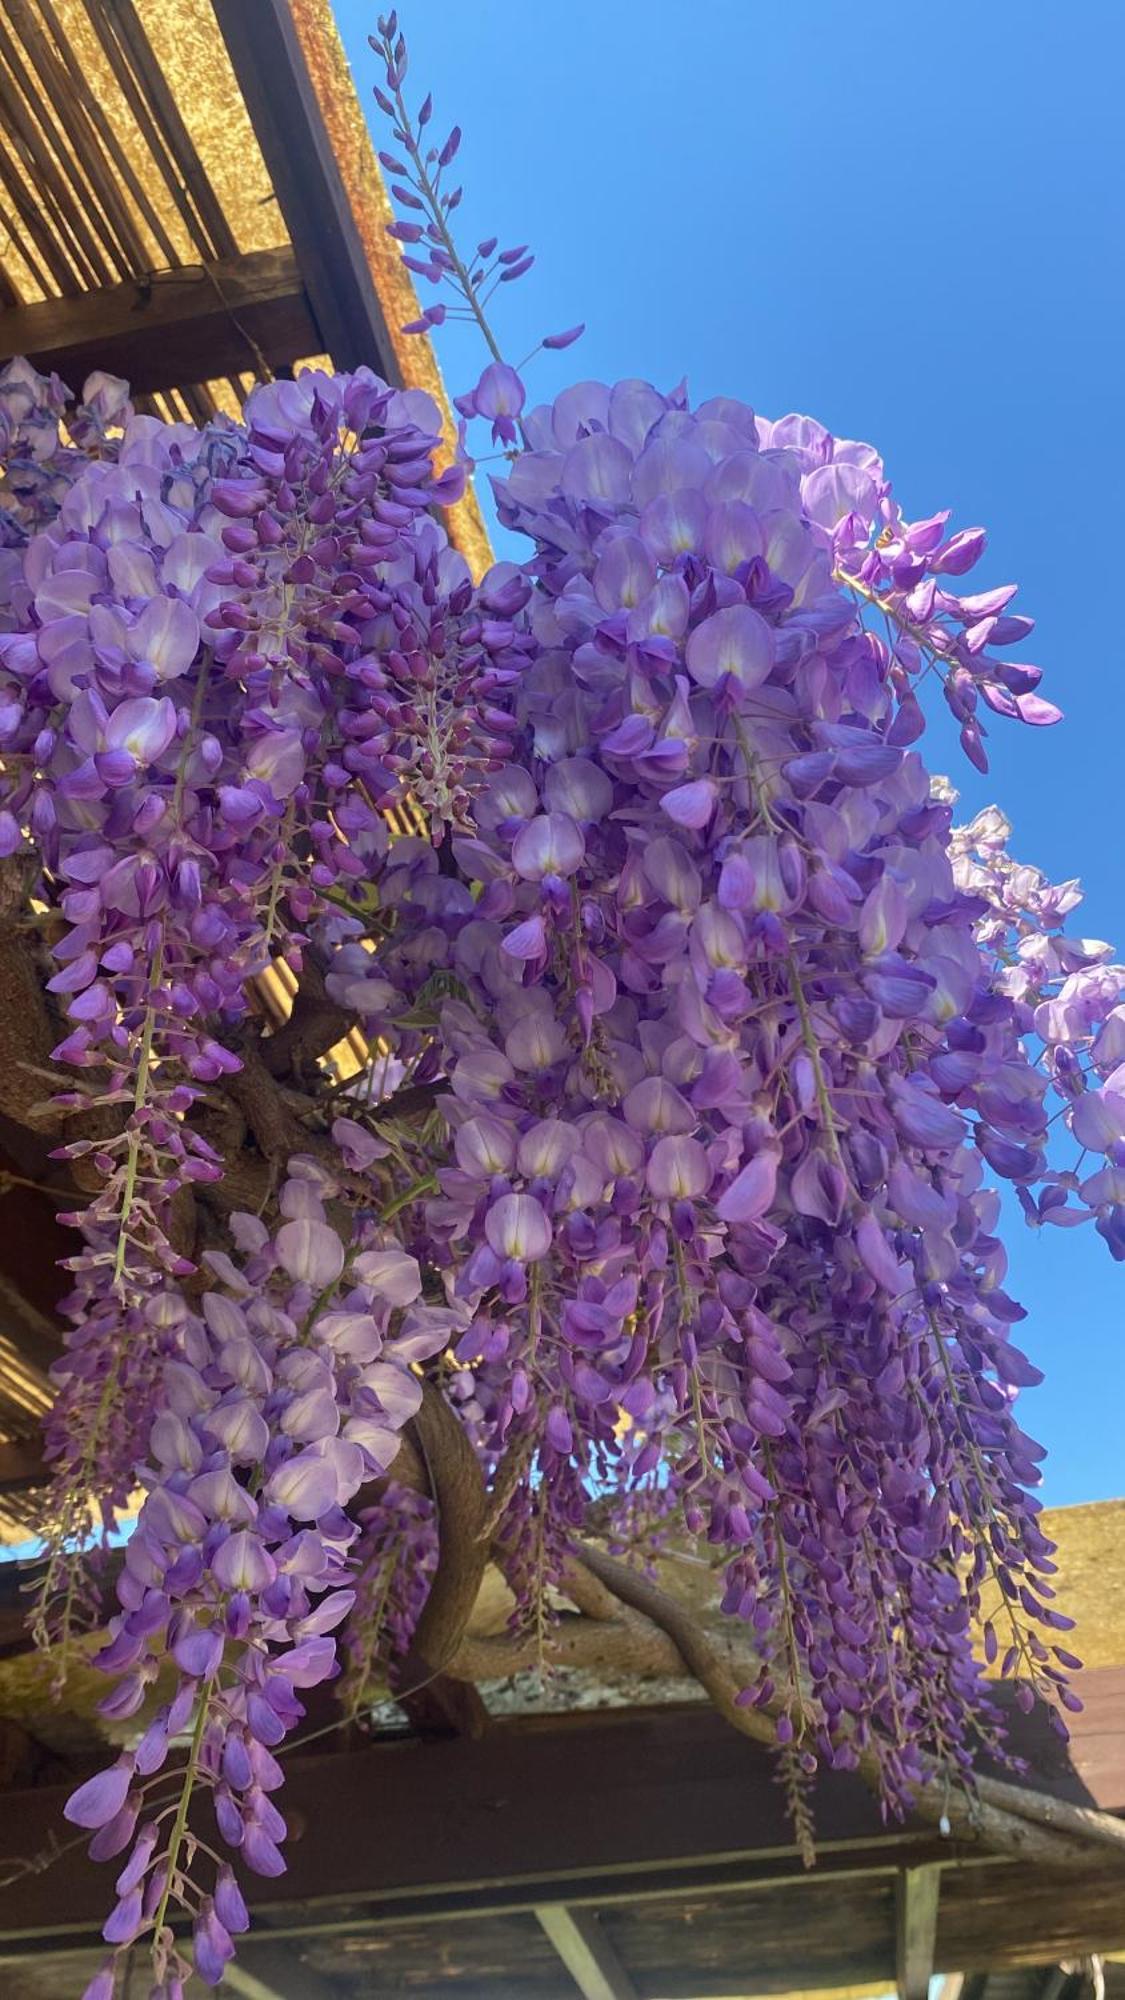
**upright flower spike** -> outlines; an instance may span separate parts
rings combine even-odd
[[[402,262],[413,275],[445,289],[449,296],[403,330],[424,333],[448,316],[476,323],[493,358],[472,395],[457,399],[457,406],[465,416],[482,415],[492,419],[494,441],[516,442],[516,424],[525,396],[518,373],[504,362],[484,309],[497,286],[517,281],[535,264],[526,244],[500,250],[497,237],[482,239],[468,259],[460,256],[451,222],[463,196],[462,186],[449,187],[445,177],[460,149],[462,129],[454,124],[441,147],[429,145],[424,132],[434,110],[428,94],[412,119],[402,90],[408,66],[405,40],[393,15],[379,18],[377,34],[367,39],[384,66],[385,91],[376,86],[373,93],[380,112],[391,121],[397,152],[380,152],[380,162],[390,175],[389,192],[402,213],[386,230],[395,241],[405,245]],[[580,326],[542,342],[545,347],[567,347],[584,329]],[[425,249],[426,257],[410,254],[414,248]]]

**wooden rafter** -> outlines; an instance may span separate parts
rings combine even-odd
[[[192,241],[211,259],[231,256],[237,247],[234,237],[131,0],[86,0],[87,11],[118,83]]]
[[[535,1916],[585,2000],[638,2000],[637,1989],[605,1932],[596,1913],[559,1904],[536,1906]]]
[[[226,1967],[222,1987],[242,2000],[334,2000],[338,1989],[302,1961],[293,1946],[253,1936],[240,1947],[238,1959]]]
[[[401,331],[421,311],[413,283],[386,231],[393,212],[329,0],[212,0],[316,310],[337,367],[368,361],[388,380],[424,390],[438,403],[449,448],[456,428],[430,342]],[[493,560],[489,537],[472,487],[443,517],[452,541],[479,577]]]
[[[399,379],[380,301],[304,61],[287,0],[214,0],[216,16],[254,126],[328,351],[340,369],[368,365],[390,379]]]
[[[20,1440],[16,1441],[0,1441],[0,1491],[9,1488],[21,1489],[35,1476],[41,1476],[42,1456],[38,1441]]]
[[[245,371],[259,374],[263,360],[274,371],[324,348],[293,248],[283,246],[218,262],[163,271],[79,295],[0,312],[0,361],[22,353],[44,372],[55,369],[75,390],[96,366],[124,376],[138,393],[158,391],[186,382],[202,382]]]

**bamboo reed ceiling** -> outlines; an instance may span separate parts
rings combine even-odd
[[[169,352],[200,359],[191,328],[223,320],[223,367],[198,380],[186,360],[180,378],[142,386],[137,407],[201,423],[221,409],[235,415],[254,380],[276,369],[368,363],[388,377],[436,397],[451,449],[455,430],[430,342],[400,332],[420,311],[413,285],[385,231],[393,212],[328,0],[0,0],[0,336],[29,327],[27,310],[113,301],[115,334],[153,324],[172,337]],[[469,494],[447,516],[452,539],[478,574],[492,558],[476,499]],[[350,323],[334,304],[350,280],[355,294]],[[264,315],[278,349],[266,354],[258,332]],[[295,105],[305,129],[293,129]]]
[[[48,272],[31,264],[24,231],[14,232],[5,255],[7,275],[24,301],[110,282],[164,266],[178,266],[268,247],[286,239],[273,188],[208,0],[5,0],[6,22],[0,29],[9,113],[3,149],[16,166],[29,207],[47,210],[55,227]],[[30,115],[39,125],[26,154],[15,136]]]
[[[0,245],[0,298],[9,308],[69,297],[132,280],[156,287],[176,271],[208,286],[207,266],[286,244],[288,233],[209,0],[6,0],[0,23]],[[248,343],[245,369],[217,381],[177,385],[153,400],[164,413],[204,421],[218,408],[236,411],[259,369]]]

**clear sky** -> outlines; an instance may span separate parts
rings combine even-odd
[[[541,357],[529,374],[534,401],[581,377],[644,376],[666,389],[686,374],[693,395],[736,394],[772,417],[796,409],[879,447],[906,510],[917,518],[952,505],[958,525],[986,524],[992,540],[973,587],[1018,580],[1020,609],[1039,621],[1022,654],[1045,667],[1043,692],[1067,711],[1058,729],[1037,731],[992,718],[992,775],[982,779],[964,762],[939,718],[928,756],[960,786],[967,814],[995,798],[1015,822],[1015,851],[1059,880],[1080,874],[1088,893],[1081,929],[1125,949],[1125,672],[1120,616],[1125,293],[1121,233],[1125,176],[1119,95],[1125,16],[1118,0],[946,0],[945,6],[865,10],[831,0],[409,0],[399,9],[411,44],[411,100],[435,92],[435,133],[463,124],[464,234],[532,244],[538,264],[494,303],[503,349],[517,363],[543,334],[586,319],[586,339],[563,355]],[[1092,1231],[1031,1233],[1010,1222],[1011,1287],[1031,1311],[1018,1336],[1049,1376],[1023,1403],[1023,1420],[1050,1448],[1043,1498],[1058,1505],[1125,1493],[1125,1274]],[[338,18],[366,103],[377,66],[366,44],[375,0],[337,0]],[[470,387],[484,359],[455,328],[438,346],[452,389]]]

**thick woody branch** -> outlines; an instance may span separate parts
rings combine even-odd
[[[307,957],[290,1017],[262,1045],[263,1062],[273,1077],[301,1076],[346,1035],[354,1024],[354,1017],[329,998],[320,968]]]
[[[387,1123],[395,1120],[425,1116],[434,1109],[439,1099],[449,1093],[449,1082],[443,1077],[426,1082],[406,1085],[374,1106],[371,1114],[375,1123]]]
[[[349,1176],[339,1152],[324,1129],[324,1102],[274,1073],[267,1062],[274,1040],[260,1040],[247,1035],[237,1045],[242,1068],[209,1090],[207,1101],[192,1113],[192,1124],[223,1159],[223,1179],[200,1185],[201,1198],[207,1207],[223,1217],[236,1209],[261,1214],[268,1212],[289,1160],[297,1152],[316,1158],[333,1178],[363,1197],[371,1193],[364,1175]]]
[[[200,1198],[206,1207],[222,1217],[236,1210],[261,1214],[268,1205],[275,1186],[275,1176],[267,1159],[248,1143],[248,1129],[245,1117],[228,1093],[215,1093],[213,1101],[192,1111],[191,1124],[223,1159],[223,1174],[220,1180],[200,1184]]]
[[[291,1151],[300,1150],[304,1137],[298,1121],[288,1107],[274,1071],[265,1059],[271,1043],[244,1034],[239,1039],[236,1051],[242,1064],[241,1070],[224,1079],[223,1094],[238,1108],[262,1156],[276,1171]]]
[[[935,1774],[935,1782],[920,1789],[913,1803],[919,1817],[1019,1858],[1063,1866],[1088,1864],[1090,1842],[1122,1849],[1125,1828],[1110,1815],[1068,1806],[1045,1795],[981,1778],[974,1797],[945,1786]],[[669,1637],[682,1661],[732,1727],[762,1743],[776,1742],[774,1719],[767,1704],[748,1709],[738,1705],[739,1684],[714,1649],[694,1616],[649,1580],[593,1547],[583,1546],[580,1559],[613,1594],[657,1625]],[[858,1769],[867,1782],[879,1786],[879,1760],[869,1753],[860,1752]]]
[[[977,1778],[977,1794],[985,1803],[1021,1816],[1033,1818],[1040,1824],[1064,1834],[1112,1847],[1125,1857],[1125,1822],[1108,1813],[1082,1806],[987,1776]]]
[[[685,1666],[672,1642],[658,1628],[641,1620],[599,1619],[564,1612],[548,1633],[546,1650],[548,1666],[611,1677],[684,1676]],[[523,1635],[514,1636],[466,1636],[446,1671],[455,1678],[477,1681],[503,1679],[520,1672],[538,1669],[544,1662],[537,1636]]]
[[[426,1466],[419,1448],[405,1431],[401,1437],[397,1454],[390,1468],[383,1478],[362,1489],[359,1505],[366,1504],[369,1498],[381,1498],[392,1483],[429,1498],[431,1488]]]
[[[620,1599],[600,1581],[584,1563],[578,1560],[570,1560],[565,1565],[560,1580],[560,1588],[576,1609],[589,1620],[601,1622],[613,1620],[620,1617],[622,1608]]]
[[[509,1504],[520,1484],[534,1454],[535,1441],[533,1436],[516,1438],[507,1448],[496,1469],[488,1495],[483,1518],[478,1533],[478,1540],[491,1545]]]
[[[442,1672],[458,1652],[478,1595],[490,1551],[479,1535],[487,1500],[480,1466],[463,1426],[439,1388],[424,1383],[422,1404],[411,1424],[412,1441],[423,1460],[438,1519],[439,1557],[434,1579],[415,1633],[411,1653],[401,1670],[400,1681],[409,1687]]]

